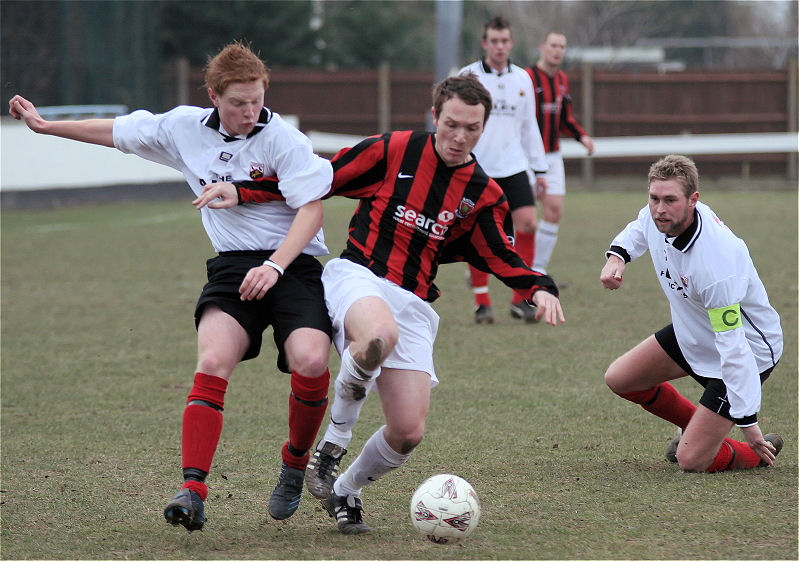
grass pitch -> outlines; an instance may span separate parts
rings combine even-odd
[[[206,529],[192,534],[166,524],[160,510],[180,485],[180,422],[195,363],[194,303],[205,280],[204,261],[213,254],[193,207],[187,202],[131,203],[41,211],[2,212],[2,559],[798,559],[797,192],[710,192],[703,197],[747,244],[783,323],[786,347],[781,363],[766,385],[760,421],[764,432],[780,432],[787,442],[775,468],[710,475],[682,473],[662,456],[675,428],[612,394],[602,383],[603,371],[614,358],[670,321],[667,307],[647,257],[629,266],[622,291],[604,292],[598,280],[608,242],[647,201],[644,189],[639,193],[570,193],[551,272],[570,286],[561,293],[568,323],[558,328],[523,324],[508,317],[509,291],[493,278],[491,288],[498,323],[476,327],[463,264],[442,266],[438,283],[444,295],[435,305],[442,319],[435,359],[441,385],[434,390],[425,439],[407,465],[364,491],[365,519],[375,529],[371,535],[346,538],[307,493],[296,515],[283,523],[269,519],[266,503],[279,469],[279,448],[286,436],[288,377],[278,373],[271,338],[266,338],[261,356],[238,367],[226,397],[225,425],[210,477]],[[455,472],[471,482],[482,500],[481,524],[470,539],[454,546],[433,545],[416,534],[408,519],[408,501],[418,482],[437,472]],[[344,199],[326,202],[326,233],[333,256],[340,253],[353,203]],[[378,400],[368,399],[345,465],[381,422]],[[701,389],[688,379],[675,385],[695,402]],[[336,373],[339,357],[331,353],[331,372]]]

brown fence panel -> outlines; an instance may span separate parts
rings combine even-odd
[[[787,81],[788,73],[771,71],[745,72],[708,72],[656,73],[623,73],[597,72],[593,73],[594,105],[593,136],[602,137],[692,134],[713,134],[786,131],[790,119]],[[755,154],[749,155],[696,156],[696,160],[705,176],[742,175],[785,175],[787,168],[787,158],[797,157],[784,154]],[[596,160],[594,164],[596,175],[642,175],[643,169],[653,157]],[[579,120],[582,113],[580,71],[569,72],[571,94]],[[580,174],[580,162],[567,161],[567,173]]]
[[[796,130],[790,123],[796,123],[788,80],[797,80],[796,71],[708,72],[651,73],[593,72],[592,124],[583,121],[581,70],[577,69],[568,72],[576,117],[596,137],[773,132]],[[271,83],[267,95],[267,105],[279,113],[298,115],[301,129],[368,136],[380,132],[378,70],[361,71],[353,70],[333,72],[272,68]],[[391,71],[389,82],[391,115],[389,121],[391,130],[424,129],[430,110],[433,73],[429,71]],[[775,154],[697,156],[696,159],[706,177],[726,175],[786,175],[789,161],[797,155]],[[630,175],[641,176],[652,157],[643,157],[593,160],[594,171],[597,176]],[[190,74],[189,103],[204,106],[208,104],[201,73],[196,70]],[[566,167],[569,175],[581,175],[581,160],[569,160]]]

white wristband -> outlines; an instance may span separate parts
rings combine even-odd
[[[279,276],[283,276],[284,274],[284,270],[281,266],[270,260],[265,260],[262,265],[266,265],[273,268],[274,269],[278,272]]]

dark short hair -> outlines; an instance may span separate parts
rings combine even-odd
[[[504,17],[500,16],[494,16],[485,23],[482,36],[483,39],[486,39],[488,30],[490,29],[497,30],[502,30],[507,29],[511,32],[511,26],[509,20]]]
[[[684,187],[684,194],[688,197],[698,190],[699,180],[699,176],[697,168],[694,162],[689,157],[674,154],[665,156],[651,165],[648,174],[648,185],[654,181],[663,181],[671,179],[675,179]]]
[[[491,96],[487,89],[483,86],[475,74],[471,72],[466,73],[446,78],[434,86],[433,93],[433,103],[434,113],[437,118],[440,115],[443,104],[450,99],[457,97],[469,105],[475,105],[482,104],[485,110],[484,123],[485,125],[492,107],[492,101]]]

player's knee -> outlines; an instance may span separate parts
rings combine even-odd
[[[327,371],[328,367],[329,352],[326,349],[324,354],[321,350],[312,349],[303,354],[298,357],[294,357],[290,362],[292,370],[304,376],[313,378],[321,376]]]
[[[354,360],[365,369],[372,370],[378,368],[386,357],[390,354],[397,342],[398,338],[398,329],[396,323],[392,322],[383,323],[377,324],[371,329],[366,343],[362,343],[362,348],[353,355]]]
[[[398,452],[402,454],[409,454],[419,445],[423,437],[423,431],[418,432],[410,432],[402,434],[397,441],[399,448]]]
[[[548,207],[546,206],[543,210],[542,215],[542,219],[546,222],[553,224],[558,224],[562,217],[563,213],[563,209],[555,207]]]
[[[421,442],[423,438],[425,427],[424,420],[417,422],[410,422],[406,424],[393,427],[389,424],[388,430],[391,437],[391,441],[397,451],[402,454],[408,454],[414,450]]]
[[[620,367],[618,360],[615,360],[607,369],[604,375],[604,381],[611,391],[617,394],[621,394],[628,391],[624,383],[624,372]]]
[[[531,218],[526,218],[518,220],[514,225],[515,231],[519,233],[535,234],[537,227],[537,222],[534,216]]]
[[[708,458],[708,455],[701,451],[697,451],[690,448],[680,448],[676,453],[678,464],[683,471],[690,472],[705,472],[711,463]]]
[[[396,323],[386,323],[379,326],[379,330],[376,331],[371,339],[375,344],[374,340],[379,337],[383,343],[383,353],[385,357],[395,346],[398,340],[398,328]]]
[[[196,370],[199,372],[228,379],[233,369],[231,362],[224,354],[213,351],[205,351],[198,359]]]

